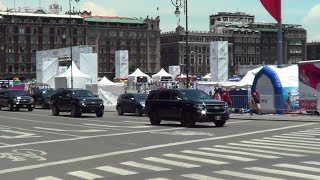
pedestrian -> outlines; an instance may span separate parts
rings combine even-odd
[[[222,101],[221,92],[221,88],[217,88],[213,96],[214,98],[215,99],[221,101]]]
[[[288,114],[289,112],[290,114],[291,108],[291,91],[289,91],[288,94],[288,96],[285,103],[287,107],[286,109]]]
[[[250,111],[251,116],[253,113],[257,113],[257,114],[261,115],[261,111],[260,98],[260,94],[258,90],[255,90],[252,94],[251,106]]]
[[[222,100],[227,103],[229,108],[233,107],[232,106],[232,100],[229,92],[231,91],[227,88],[222,94]]]

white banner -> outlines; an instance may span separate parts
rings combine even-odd
[[[97,83],[98,81],[98,66],[97,53],[89,53],[83,54],[85,53],[80,53],[80,71],[90,76],[91,80],[90,84],[91,83]]]
[[[128,76],[129,72],[129,65],[128,60],[129,56],[128,54],[128,50],[117,50],[119,51],[115,51],[115,77],[124,77]]]
[[[179,75],[181,73],[180,66],[169,66],[169,74],[173,75],[173,79],[175,79],[177,75]]]
[[[229,80],[228,79],[228,41],[213,41],[215,42],[210,42],[210,65],[211,81],[220,82]]]

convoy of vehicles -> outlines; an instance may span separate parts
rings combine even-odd
[[[33,111],[34,105],[34,99],[30,96],[28,95],[26,91],[22,90],[8,89],[1,89],[0,92],[0,109],[3,107],[7,107],[10,111],[22,109],[28,109],[28,111]]]

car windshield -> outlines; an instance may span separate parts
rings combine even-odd
[[[56,92],[53,90],[46,90],[44,91],[43,92],[43,96],[46,97],[50,97]]]
[[[27,95],[26,91],[19,90],[16,90],[12,91],[8,91],[8,94],[11,96],[27,96]]]
[[[75,90],[74,92],[73,90],[73,95],[76,97],[94,97],[94,96],[90,91],[84,90]]]
[[[140,101],[145,101],[147,98],[148,94],[144,93],[140,94],[135,94],[133,95],[135,99],[139,100]]]
[[[182,98],[185,100],[208,100],[213,99],[210,96],[203,91],[197,90],[180,90],[181,94],[182,94]]]

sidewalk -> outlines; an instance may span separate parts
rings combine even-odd
[[[290,121],[309,122],[319,122],[320,124],[320,115],[306,114],[280,114],[282,115],[276,114],[264,114],[260,115],[254,114],[252,116],[248,113],[242,113],[244,114],[238,113],[231,113],[230,115],[230,119],[252,120],[266,120],[271,121],[269,120],[276,121]]]

